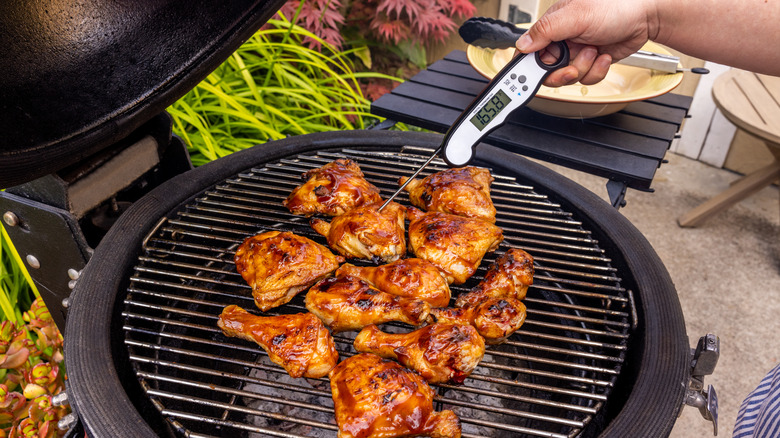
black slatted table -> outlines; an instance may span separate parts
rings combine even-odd
[[[527,156],[607,178],[607,189],[613,205],[618,208],[623,205],[626,188],[652,192],[651,184],[657,169],[664,161],[665,154],[675,137],[692,101],[691,97],[668,93],[660,97],[630,104],[618,113],[590,119],[567,119],[544,115],[525,108],[521,109],[510,115],[508,122],[485,138],[483,142]],[[470,66],[464,51],[456,50],[400,85],[373,103],[371,109],[372,113],[397,122],[401,122],[438,132],[445,132],[456,118],[485,86],[488,81]]]

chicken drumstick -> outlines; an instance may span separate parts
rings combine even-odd
[[[299,377],[318,378],[327,375],[338,362],[338,354],[333,339],[327,329],[315,315],[308,313],[262,317],[254,315],[235,305],[230,305],[223,309],[217,324],[226,336],[236,337],[257,343],[267,352],[271,361],[283,367],[291,377]]]
[[[354,342],[356,351],[373,353],[386,358],[396,359],[403,365],[420,373],[428,382],[435,383],[455,382],[462,383],[482,359],[485,351],[485,342],[472,325],[435,323],[408,333],[392,334],[383,332],[375,325],[368,326],[359,333]]]

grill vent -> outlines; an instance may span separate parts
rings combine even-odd
[[[236,248],[249,235],[272,229],[293,231],[326,245],[326,241],[308,226],[308,219],[290,214],[281,204],[306,171],[345,156],[358,162],[369,181],[379,187],[385,199],[395,191],[398,177],[410,174],[432,151],[409,147],[398,153],[344,149],[277,161],[239,174],[207,190],[170,217],[161,221],[146,240],[133,272],[123,310],[125,342],[138,379],[157,408],[183,436],[198,437],[216,436],[333,437],[337,431],[328,379],[292,379],[255,344],[223,336],[215,323],[223,307],[233,303],[254,311],[250,288],[236,272],[232,259]],[[453,409],[461,418],[464,437],[512,436],[573,437],[580,433],[604,405],[619,374],[627,345],[631,319],[629,295],[598,243],[573,215],[516,179],[493,172],[492,196],[498,212],[497,221],[506,238],[497,252],[486,256],[478,273],[463,286],[453,286],[453,296],[470,289],[481,279],[486,267],[509,247],[519,247],[534,255],[537,275],[525,301],[529,315],[523,327],[503,345],[489,346],[484,359],[463,385],[437,385],[436,410]],[[334,335],[341,359],[356,354],[351,345],[356,332]],[[271,314],[305,312],[302,293],[289,304],[272,310]],[[422,175],[445,169],[444,162],[437,160]],[[397,202],[410,205],[404,193]],[[396,329],[409,329],[399,323]]]

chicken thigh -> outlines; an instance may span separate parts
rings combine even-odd
[[[517,248],[511,248],[506,252],[498,257],[488,269],[482,281],[468,293],[457,296],[456,307],[474,306],[488,298],[512,297],[521,300],[525,297],[529,286],[533,284],[534,267],[533,262],[533,257],[525,251]]]
[[[478,219],[468,218],[440,212],[433,212],[423,213],[413,208],[408,208],[407,213],[411,220],[409,227],[409,243],[411,251],[418,257],[424,259],[433,264],[443,271],[451,284],[462,284],[475,273],[483,257],[488,252],[496,249],[503,240],[503,233],[499,227]]]
[[[382,332],[376,325],[366,326],[354,340],[354,348],[360,352],[373,353],[385,358],[396,359],[403,365],[418,372],[427,381],[433,383],[453,382],[460,384],[476,367],[483,357],[485,350],[485,342],[472,325],[435,323],[408,333],[391,334]]]
[[[496,210],[490,196],[490,188],[493,178],[487,169],[469,166],[460,168],[453,168],[429,175],[423,179],[414,179],[404,189],[409,192],[410,202],[415,206],[427,211],[435,211],[479,219],[495,223]],[[399,186],[407,181],[408,177],[400,177]]]
[[[397,260],[404,256],[407,252],[404,225],[406,208],[395,202],[389,203],[381,212],[377,210],[382,206],[381,202],[357,207],[332,219],[330,223],[320,219],[312,219],[311,224],[315,231],[327,238],[329,246],[338,253],[348,258],[365,259],[385,263]]]
[[[381,291],[403,297],[420,299],[436,307],[445,307],[449,305],[451,294],[450,288],[444,275],[436,266],[424,260],[417,258],[410,258],[393,262],[385,265],[374,267],[361,267],[350,264],[344,264],[334,273],[338,277],[350,275],[362,279]]]
[[[303,174],[307,181],[295,188],[282,204],[294,214],[309,216],[318,213],[333,216],[337,216],[363,204],[373,203],[381,201],[378,189],[366,180],[358,164],[350,159],[338,159],[319,168],[308,171]]]
[[[422,300],[400,297],[383,292],[371,287],[367,282],[354,277],[347,276],[338,278],[328,278],[321,281],[309,290],[305,299],[306,309],[318,316],[332,331],[337,332],[359,330],[368,325],[396,321],[418,326],[424,323],[430,312],[431,306]]]
[[[514,298],[508,297],[504,298],[489,298],[478,304],[473,306],[453,308],[435,308],[431,310],[430,318],[439,323],[462,324],[468,324],[476,328],[478,333],[484,338],[487,344],[495,345],[503,342],[522,326],[526,318],[526,307],[522,302]]]
[[[235,305],[230,305],[223,310],[217,323],[226,336],[236,337],[257,343],[267,352],[271,361],[283,367],[291,377],[299,377],[318,378],[327,375],[334,367],[338,360],[338,354],[333,339],[325,326],[315,315],[308,313],[262,317],[254,315]]]
[[[433,438],[458,438],[462,435],[460,421],[454,412],[449,410],[438,412],[433,411],[434,390],[419,375],[395,362],[383,359],[373,354],[358,354],[339,363],[330,373],[330,383],[334,404],[336,421],[339,427],[338,438],[386,438],[427,436]]]
[[[234,259],[237,271],[251,287],[255,303],[260,310],[265,311],[288,302],[299,292],[308,288],[315,283],[335,271],[344,259],[331,253],[329,249],[305,237],[289,232],[269,231],[248,238],[238,247]]]

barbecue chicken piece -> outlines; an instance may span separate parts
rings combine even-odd
[[[398,360],[401,364],[417,372],[430,383],[440,383],[453,382],[459,384],[470,374],[482,359],[485,352],[485,341],[472,325],[434,323],[411,332],[394,334],[382,332],[376,325],[370,325],[363,329],[354,340],[354,346],[357,351],[365,353],[373,353],[385,358]]]
[[[397,260],[404,256],[407,252],[405,235],[405,208],[399,204],[394,202],[389,203],[382,211],[377,211],[383,202],[379,202],[358,207],[332,219],[330,223],[320,219],[312,219],[311,224],[315,231],[327,238],[329,246],[338,253],[348,258],[367,259],[379,263],[385,263]]]
[[[339,363],[330,373],[330,383],[334,404],[336,421],[339,427],[338,438],[382,438],[427,436],[433,438],[458,438],[462,435],[460,421],[454,412],[449,410],[438,412],[433,411],[434,390],[417,374],[390,360],[383,359],[373,354],[358,354]]]
[[[307,238],[290,232],[269,231],[247,238],[238,248],[234,258],[237,271],[251,287],[255,303],[260,310],[265,311],[288,302],[299,292],[308,288],[318,281],[334,272],[345,259],[331,253],[329,249]]]
[[[534,267],[532,256],[523,250],[516,248],[511,248],[506,252],[498,257],[488,269],[482,281],[468,293],[457,296],[456,307],[473,306],[484,301],[488,298],[512,297],[521,300],[525,297],[529,286],[533,284]]]
[[[521,301],[510,297],[505,298],[489,298],[474,306],[454,308],[435,308],[431,310],[430,319],[438,323],[461,324],[467,324],[475,327],[477,331],[485,340],[487,344],[493,345],[502,343],[517,330],[521,327],[526,318],[526,307]]]
[[[363,174],[357,163],[348,159],[338,159],[319,168],[304,173],[303,177],[308,179],[305,183],[295,188],[283,203],[292,213],[301,215],[310,216],[317,213],[333,216],[337,216],[363,204],[373,203],[381,201],[379,190],[365,179]]]
[[[385,265],[374,267],[361,267],[350,264],[344,264],[334,273],[338,277],[350,275],[361,279],[367,282],[372,286],[384,292],[403,297],[420,299],[435,307],[445,307],[449,305],[451,294],[450,288],[444,275],[436,266],[424,260],[417,258],[410,258],[393,262]]]
[[[231,305],[223,309],[217,324],[226,336],[236,337],[257,343],[267,352],[271,361],[283,367],[291,377],[319,378],[327,375],[335,366],[338,361],[338,354],[333,339],[325,326],[315,315],[308,313],[262,317],[254,315],[235,305]]]
[[[318,316],[332,331],[337,332],[359,330],[370,324],[380,324],[392,321],[397,321],[416,326],[423,324],[428,317],[431,306],[422,300],[400,297],[383,292],[371,287],[367,282],[354,277],[347,276],[338,278],[328,278],[320,282],[310,289],[306,296],[305,301],[306,309]]]
[[[444,272],[449,283],[454,284],[462,284],[475,273],[483,257],[487,252],[495,250],[503,240],[503,233],[499,227],[478,219],[468,218],[440,212],[433,212],[423,213],[413,208],[408,208],[407,213],[411,220],[409,227],[409,243],[411,251],[417,256],[435,265]]]
[[[490,188],[493,178],[487,169],[469,166],[449,169],[429,175],[423,179],[414,179],[404,189],[409,192],[410,202],[415,206],[427,211],[435,211],[479,219],[495,223],[496,210],[490,196]],[[399,186],[407,181],[408,177],[400,177]]]

